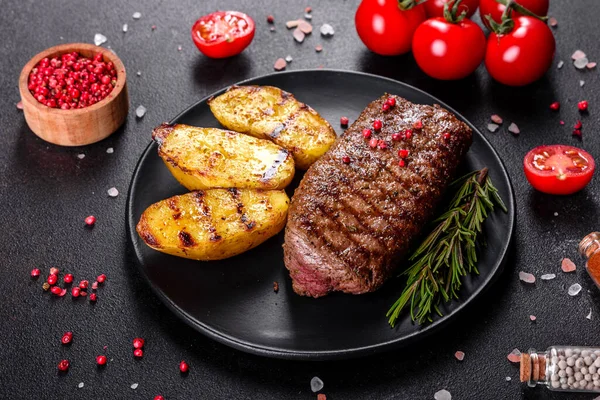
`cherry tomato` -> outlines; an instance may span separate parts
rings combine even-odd
[[[448,2],[453,0],[428,0],[422,5],[424,5],[427,17],[429,18],[440,17],[444,17],[444,5]],[[458,8],[460,15],[463,11],[467,11],[466,17],[469,18],[475,13],[477,9],[479,4],[479,0],[463,0]]]
[[[255,33],[255,23],[249,16],[243,13],[234,11],[218,11],[202,17],[196,21],[191,30],[192,38],[195,44],[202,53],[211,58],[224,58],[236,55],[243,51],[251,42]]]
[[[421,4],[406,10],[400,10],[398,0],[363,0],[359,6],[355,15],[355,23],[358,35],[369,50],[381,55],[398,55],[406,53],[411,50],[412,37],[419,24],[426,19],[425,11]]]
[[[449,80],[461,79],[474,72],[484,59],[486,46],[486,38],[481,28],[475,23],[468,19],[464,19],[457,23],[448,22],[445,18],[438,17],[427,20],[418,27],[413,38],[412,48],[415,59],[420,68],[428,75],[436,79]]]
[[[563,145],[543,145],[535,148],[528,152],[524,159],[524,170],[526,178],[534,188],[542,192],[550,194],[565,195],[574,193],[584,188],[591,181],[595,168],[595,164],[594,160],[590,154],[583,150],[575,147]]]
[[[511,32],[501,35],[491,32],[488,38],[485,59],[485,65],[490,75],[499,82],[512,86],[523,86],[538,80],[551,66],[555,50],[555,39],[550,29],[544,22],[532,17],[519,17],[514,19],[514,28]]]
[[[490,15],[497,23],[501,23],[501,17],[506,7],[505,5],[499,3],[495,0],[481,0],[479,5],[480,15],[482,21],[489,30],[490,27],[486,15]],[[517,0],[518,5],[519,4],[533,13],[539,16],[546,16],[549,8],[549,0]],[[513,11],[512,17],[515,18],[523,14]]]

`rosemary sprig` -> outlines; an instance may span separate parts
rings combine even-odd
[[[406,286],[398,299],[387,312],[388,322],[393,328],[402,310],[409,306],[412,320],[420,324],[426,321],[432,321],[433,311],[442,316],[439,306],[442,301],[446,302],[457,299],[462,285],[462,278],[469,273],[478,274],[477,265],[477,245],[483,222],[496,206],[507,212],[507,209],[488,175],[488,169],[484,168],[461,177],[450,185],[456,192],[446,211],[433,222],[434,228],[408,260],[414,263],[402,274],[407,276]]]

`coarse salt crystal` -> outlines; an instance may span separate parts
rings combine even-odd
[[[536,321],[536,319],[537,319],[535,315],[530,315],[529,318],[531,321]]]
[[[20,110],[23,110],[23,105],[22,101],[20,101],[16,103],[16,108]]]
[[[137,107],[135,113],[136,111],[136,116],[137,118],[141,118],[144,117],[144,116],[147,111],[147,109],[142,105],[141,105]]]
[[[511,362],[516,363],[520,362],[521,357],[521,353],[520,350],[515,348],[515,349],[511,350],[513,351],[507,355],[507,359]]]
[[[141,76],[142,75],[141,71],[137,71],[136,74],[137,76]]]
[[[510,124],[507,130],[515,135],[516,135],[520,134],[520,130],[517,125],[514,122]]]
[[[434,399],[437,400],[451,400],[452,398],[451,393],[445,389],[442,389],[434,394]]]
[[[563,272],[567,273],[572,272],[576,270],[576,265],[568,258],[563,258],[562,262],[561,263],[561,268]]]
[[[134,18],[132,19],[136,19],[136,20],[141,18],[142,14],[139,12],[134,12],[132,17]]]
[[[508,376],[505,378],[507,382],[509,382],[513,379],[509,376]]]
[[[317,52],[321,52],[323,49],[324,48],[320,45],[318,45],[315,47],[315,51]]]
[[[592,310],[590,307],[590,310],[587,316],[585,317],[589,320],[592,320]]]
[[[128,24],[124,24],[122,28],[123,33],[124,32],[127,32],[128,30]]]
[[[565,62],[561,60],[561,61],[558,62],[557,67],[559,69],[561,69],[563,67],[564,63]]]
[[[276,30],[277,29],[273,26],[272,26],[269,28],[270,32],[275,32]]]
[[[541,276],[541,279],[544,280],[552,280],[556,278],[556,275],[554,274],[545,274]]]
[[[83,388],[84,386],[84,382],[81,382],[78,384],[78,388]]]
[[[134,383],[129,387],[134,390],[138,388],[139,384],[138,383]]]
[[[581,80],[579,82],[580,87],[583,87],[585,85],[585,81]]]
[[[493,133],[497,131],[499,127],[499,125],[493,123],[489,123],[488,125],[487,123],[487,129],[491,132]]]
[[[300,20],[294,20],[290,21],[287,21],[286,23],[286,27],[289,29],[295,28],[299,26]]]
[[[177,49],[178,51],[182,51],[182,47],[180,44]]]
[[[85,154],[81,153],[82,154],[78,154],[77,157],[78,159],[82,159],[85,158]]]
[[[327,24],[323,24],[320,28],[320,32],[322,36],[326,37],[330,37],[334,35],[334,29],[331,25]]]
[[[110,148],[107,148],[106,153],[110,154],[114,153],[114,149],[112,147],[108,147]]]
[[[118,191],[115,187],[109,188],[107,192],[110,197],[114,197],[118,196],[119,192]]]
[[[595,62],[590,62],[585,66],[589,69],[592,69],[596,67],[597,65],[597,63]]]
[[[587,57],[586,56],[586,55],[583,51],[579,50],[577,50],[572,54],[571,58],[574,60],[575,60]]]
[[[586,68],[589,61],[588,59],[584,57],[585,58],[580,58],[574,61],[574,66],[578,69],[582,69]]]
[[[310,382],[311,389],[313,392],[317,392],[323,389],[324,385],[323,381],[319,378],[315,376],[315,377],[312,378]]]
[[[276,71],[280,71],[285,69],[287,65],[286,60],[282,58],[278,58],[274,64],[274,68]]]
[[[313,28],[311,24],[305,21],[300,20],[300,21],[298,25],[298,29],[300,29],[304,34],[308,35],[308,34],[312,33]]]
[[[99,33],[96,33],[94,37],[94,44],[97,46],[99,46],[107,41],[107,37]]]
[[[289,55],[285,57],[285,61],[288,63],[290,63],[294,60],[293,59],[291,55]]]
[[[526,272],[520,271],[519,274],[519,279],[524,282],[532,284],[535,283],[535,279],[536,280],[534,275]]]
[[[303,32],[298,28],[296,28],[293,33],[293,36],[296,41],[296,42],[301,43],[304,41],[305,37],[305,33]]]
[[[304,16],[305,19],[308,20],[312,20],[312,15],[308,13],[307,12]]]
[[[559,215],[559,213],[558,212],[554,212],[554,214],[553,214],[555,217]]]
[[[498,124],[502,124],[503,122],[503,120],[499,115],[495,114],[490,117],[490,118],[494,123]]]
[[[577,296],[580,292],[582,288],[580,284],[576,283],[572,285],[571,285],[568,290],[568,294],[571,296]]]
[[[550,26],[555,27],[558,25],[558,22],[556,18],[554,17],[550,17],[548,21]]]
[[[455,354],[455,358],[460,361],[463,361],[465,356],[465,353],[461,351],[456,351]]]

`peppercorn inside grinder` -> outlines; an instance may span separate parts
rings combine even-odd
[[[598,288],[600,288],[600,232],[592,232],[582,239],[579,245],[579,251],[582,256],[586,257],[587,261],[585,266],[586,270]]]
[[[542,385],[554,391],[600,393],[600,348],[572,346],[552,346],[543,352],[538,352],[534,349],[530,349],[527,353],[522,353],[520,363],[520,381],[527,382],[530,387]]]
[[[38,136],[44,140],[51,143],[64,146],[80,146],[97,142],[107,137],[116,131],[124,122],[128,113],[129,103],[126,82],[126,73],[124,65],[116,54],[105,48],[84,43],[74,43],[55,46],[35,55],[23,68],[19,80],[19,87],[25,119],[30,129]],[[104,62],[113,64],[117,73],[113,88],[107,95],[97,102],[83,108],[59,109],[43,104],[30,92],[29,83],[29,77],[35,67],[44,59],[50,59],[69,53],[77,53],[82,56],[90,59],[101,53]],[[52,88],[44,80],[39,83],[45,87],[44,92],[52,92]],[[41,79],[50,78],[42,74]],[[49,73],[51,68],[47,68]]]

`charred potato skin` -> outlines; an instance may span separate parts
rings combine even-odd
[[[231,189],[213,189],[196,191],[172,197],[153,204],[143,212],[136,228],[139,236],[148,246],[158,251],[175,256],[204,261],[225,259],[242,253],[257,246],[278,233],[285,225],[289,203],[289,199],[284,190],[271,190]]]
[[[158,153],[173,176],[185,187],[190,190],[201,190],[213,188],[228,188],[232,187],[271,190],[284,188],[292,181],[295,170],[294,161],[288,151],[271,142],[235,132],[212,128],[199,128],[183,124],[172,125],[164,123],[153,130],[152,137],[158,145]]]
[[[309,106],[298,101],[293,95],[278,88],[269,86],[232,86],[224,94],[208,100],[211,110],[219,122],[228,129],[247,134],[260,138],[265,138],[290,151],[294,158],[297,168],[305,170],[324,154],[335,141],[337,137],[331,125]]]

